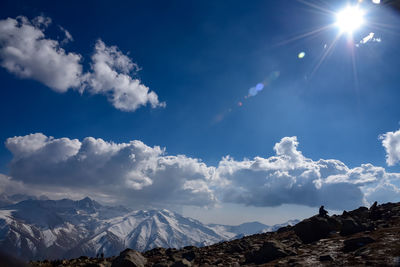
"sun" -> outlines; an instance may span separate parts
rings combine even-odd
[[[347,6],[347,7],[336,14],[336,26],[340,29],[341,33],[346,33],[351,34],[356,30],[361,27],[364,23],[365,22],[364,15],[365,12],[357,6]]]

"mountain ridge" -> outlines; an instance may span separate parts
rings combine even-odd
[[[0,208],[0,250],[14,251],[14,256],[21,257],[25,259],[41,259],[70,258],[82,255],[94,256],[101,253],[110,256],[118,253],[125,248],[130,247],[140,251],[144,251],[157,247],[170,247],[179,248],[190,245],[203,246],[235,238],[268,230],[272,227],[258,222],[250,222],[235,226],[231,226],[215,224],[204,224],[197,220],[185,217],[177,213],[165,209],[161,210],[131,210],[121,206],[117,207],[104,206],[87,197],[80,200],[63,199],[59,200],[37,199],[30,198],[17,203]]]

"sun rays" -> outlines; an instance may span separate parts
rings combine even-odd
[[[352,62],[355,82],[357,87],[357,70],[356,53],[357,48],[368,42],[381,42],[381,38],[376,36],[376,32],[379,34],[384,32],[393,31],[392,33],[400,34],[395,25],[386,24],[375,20],[368,15],[375,12],[376,8],[380,5],[381,1],[373,0],[360,0],[356,1],[352,4],[337,6],[332,6],[332,3],[324,1],[296,0],[305,6],[307,10],[315,14],[316,13],[327,18],[330,18],[331,22],[313,28],[300,34],[288,38],[278,43],[277,46],[282,46],[297,41],[320,37],[325,33],[329,31],[333,33],[331,38],[323,40],[323,47],[313,49],[321,49],[322,51],[319,57],[315,62],[308,77],[312,77],[318,70],[321,66],[334,52],[339,40],[343,38],[347,38],[348,47]],[[326,36],[322,38],[327,38]]]
[[[339,28],[342,33],[353,34],[353,32],[360,28],[365,22],[364,16],[366,12],[357,5],[355,6],[348,6],[336,14],[336,21],[335,25]]]

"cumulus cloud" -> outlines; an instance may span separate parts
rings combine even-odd
[[[101,94],[106,95],[115,108],[125,111],[133,111],[142,106],[150,104],[152,108],[165,107],[165,102],[160,102],[156,93],[150,90],[137,79],[131,76],[139,67],[134,63],[115,46],[106,46],[102,40],[97,41],[92,59],[91,70],[84,74],[81,62],[83,57],[79,54],[65,51],[61,46],[68,42],[73,41],[72,35],[63,27],[59,26],[65,37],[61,42],[46,37],[45,30],[51,23],[51,19],[43,16],[37,17],[30,21],[26,17],[20,16],[15,19],[11,18],[0,20],[0,65],[7,70],[21,78],[32,79],[39,81],[55,91],[62,93],[72,89],[78,90],[82,93],[87,92],[91,94]]]
[[[10,174],[14,180],[33,185],[73,190],[78,190],[83,193],[96,193],[126,202],[131,201],[142,203],[188,204],[202,206],[212,205],[215,201],[215,197],[207,184],[214,172],[214,168],[207,166],[199,160],[181,155],[175,156],[165,155],[165,151],[158,146],[150,147],[139,141],[132,141],[128,143],[115,143],[89,137],[81,141],[76,139],[48,137],[40,133],[25,136],[15,137],[7,139],[6,145],[13,155],[13,159],[10,166]]]
[[[283,204],[300,204],[310,206],[324,205],[333,209],[346,209],[366,204],[366,189],[370,190],[383,183],[387,183],[392,179],[399,179],[399,174],[387,174],[385,169],[368,164],[351,169],[342,162],[334,159],[314,161],[303,156],[297,148],[298,142],[296,137],[285,137],[273,147],[277,155],[268,158],[256,157],[251,160],[236,161],[229,157],[225,157],[219,164],[217,172],[220,182],[223,186],[218,191],[223,201],[255,206],[277,206]],[[368,199],[372,197],[372,191],[369,191],[370,195]]]
[[[395,132],[388,132],[384,134],[381,135],[380,138],[382,140],[382,144],[386,151],[386,161],[389,166],[392,166],[400,162],[400,130],[399,130]]]
[[[384,182],[373,188],[371,188],[366,192],[366,196],[370,203],[374,201],[378,200],[381,202],[396,202],[400,201],[400,189],[394,185],[389,182]]]
[[[372,201],[386,201],[389,195],[392,201],[400,200],[400,173],[387,173],[384,168],[366,164],[351,169],[341,161],[334,159],[320,159],[316,161],[306,157],[298,148],[299,144],[296,137],[284,137],[274,147],[275,155],[267,158],[257,157],[252,159],[236,160],[228,156],[222,158],[217,167],[209,166],[200,160],[182,155],[167,155],[166,150],[157,146],[151,147],[137,140],[126,143],[116,143],[90,137],[81,140],[65,138],[54,138],[37,133],[7,139],[6,145],[13,155],[10,167],[11,182],[28,187],[59,195],[72,194],[82,196],[87,195],[110,201],[154,206],[177,205],[211,206],[219,202],[225,202],[256,206],[277,206],[283,204],[298,204],[312,207],[322,205],[332,209],[347,209],[365,205]]]
[[[25,17],[20,16],[15,19],[11,18],[0,20],[0,52],[1,66],[10,72],[22,78],[30,78],[41,82],[58,92],[65,92],[70,88],[79,87],[81,83],[82,67],[80,63],[81,59],[80,55],[73,53],[67,53],[60,45],[58,41],[45,38],[44,29],[50,24],[51,20],[44,17],[37,17],[31,22]]]
[[[137,65],[135,64],[115,46],[107,46],[100,40],[98,40],[95,47],[95,52],[92,57],[92,72],[86,77],[90,92],[96,94],[100,93],[107,95],[111,103],[117,108],[121,110],[128,111],[136,110],[139,106],[146,105],[148,102],[153,108],[160,107],[165,107],[165,102],[160,103],[157,94],[151,91],[137,79],[134,79],[128,74],[139,69]]]

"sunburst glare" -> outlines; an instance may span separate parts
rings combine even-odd
[[[336,19],[336,25],[340,30],[342,33],[346,33],[351,34],[356,30],[362,26],[365,22],[364,16],[365,12],[357,6],[347,6],[346,8],[337,13]]]

